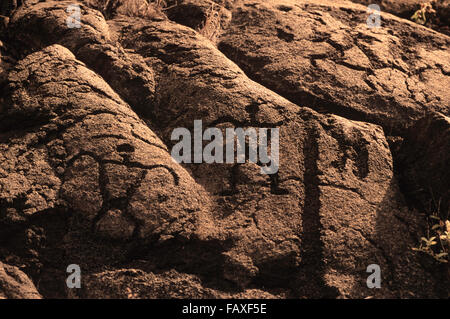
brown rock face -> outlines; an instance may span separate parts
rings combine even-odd
[[[360,293],[355,275],[371,257],[389,264],[390,256],[383,256],[383,245],[386,238],[405,244],[404,239],[392,239],[408,231],[394,216],[402,217],[400,196],[392,175],[392,159],[381,129],[375,125],[352,122],[338,117],[325,117],[290,103],[250,80],[214,48],[186,28],[167,22],[124,27],[123,46],[132,47],[144,57],[153,59],[160,87],[156,89],[156,100],[153,118],[155,123],[161,123],[163,139],[168,140],[172,128],[192,126],[193,121],[201,114],[205,126],[226,126],[249,127],[280,126],[280,171],[268,180],[257,175],[258,169],[249,164],[231,167],[225,175],[221,166],[199,165],[193,169],[193,174],[207,189],[215,191],[221,209],[226,217],[221,228],[230,228],[231,234],[238,237],[237,246],[227,253],[225,261],[232,263],[224,269],[226,278],[233,277],[236,282],[262,281],[277,287],[282,282],[291,282],[301,288],[295,289],[308,296],[314,290],[319,292],[316,296]],[[304,287],[311,273],[316,273],[317,282]],[[386,251],[397,249],[403,253],[408,250],[405,246],[396,248],[390,246]],[[393,232],[383,233],[395,224],[400,228]],[[174,116],[183,109],[182,116]],[[229,268],[233,273],[232,277],[227,273]],[[328,287],[340,287],[334,291]],[[210,83],[206,89],[203,82]],[[279,274],[276,269],[284,269]],[[211,180],[210,175],[218,177]],[[168,43],[180,43],[175,46]]]
[[[20,62],[10,74],[9,79],[11,94],[7,108],[3,112],[2,124],[7,121],[12,124],[21,121],[22,133],[28,137],[21,140],[7,139],[2,145],[2,156],[5,163],[2,182],[2,201],[13,209],[19,196],[23,199],[22,213],[29,216],[61,205],[69,207],[76,213],[91,221],[98,220],[100,224],[113,232],[112,236],[117,237],[117,231],[107,223],[131,220],[135,224],[133,228],[137,237],[151,236],[173,227],[172,222],[188,223],[207,203],[206,195],[180,166],[173,162],[162,143],[103,80],[74,58],[71,52],[57,44],[31,55]],[[150,216],[151,204],[156,201],[159,205],[158,216]],[[185,218],[176,215],[176,210],[189,212]],[[40,122],[38,132],[31,124],[33,119]],[[24,85],[33,80],[33,86]],[[19,166],[23,173],[17,173]],[[111,214],[110,209],[118,209]]]
[[[7,106],[2,115],[2,128],[14,125],[2,139],[1,147],[2,151],[1,206],[5,214],[4,222],[13,226],[22,220],[66,210],[76,220],[65,236],[67,249],[76,249],[72,235],[92,229],[101,237],[124,239],[135,238],[161,238],[174,236],[188,237],[201,229],[195,226],[197,214],[205,214],[200,223],[208,222],[208,197],[203,189],[194,182],[184,169],[172,161],[164,145],[155,135],[102,79],[83,65],[66,48],[56,45],[35,53],[18,63],[9,76],[10,94]],[[13,214],[6,214],[13,211],[21,218],[12,218]],[[34,82],[32,86],[24,85],[30,81]],[[184,218],[176,215],[183,211]]]
[[[219,43],[219,49],[235,62],[253,79],[297,104],[359,120],[368,121],[382,125],[386,132],[396,134],[426,113],[433,110],[449,114],[450,94],[445,88],[450,86],[449,38],[387,14],[382,14],[382,27],[370,29],[366,24],[367,18],[366,7],[343,2],[285,1],[286,6],[281,6],[279,1],[252,1],[252,5],[246,2],[233,8],[233,19]]]
[[[0,261],[21,265],[45,297],[122,298],[393,298],[445,296],[447,287],[440,274],[412,250],[423,230],[424,217],[406,206],[402,191],[396,175],[411,172],[423,186],[427,177],[442,174],[448,165],[448,144],[448,92],[443,85],[449,81],[448,38],[388,15],[385,29],[369,30],[359,18],[362,7],[345,2],[336,4],[319,1],[215,1],[231,14],[228,27],[225,23],[217,46],[195,30],[199,26],[178,20],[180,12],[172,11],[174,20],[116,16],[108,21],[97,11],[81,4],[81,28],[68,28],[66,7],[74,1],[46,1],[20,7],[12,16],[5,39],[18,62],[6,70],[0,103]],[[176,163],[171,156],[174,129],[185,128],[192,133],[195,120],[201,120],[203,129],[217,128],[224,133],[230,128],[256,129],[279,128],[279,161],[274,174],[262,174],[263,161],[249,161],[249,155],[240,163],[234,153],[232,163]],[[395,172],[392,153],[386,135],[389,129],[405,140],[395,155],[408,161],[401,173]],[[65,285],[68,264],[81,265],[83,289],[69,290]],[[380,265],[383,283],[380,289],[367,288],[368,265]],[[417,122],[408,135],[404,132],[418,117],[436,110],[444,114]],[[434,188],[446,197],[447,175]],[[414,152],[429,137],[434,141],[419,156]],[[193,8],[204,10],[206,1],[183,1]],[[276,148],[271,135],[271,153]]]
[[[0,262],[0,299],[40,299],[42,298],[36,289],[32,281],[21,271],[16,267],[4,264]]]
[[[77,57],[105,79],[119,95],[126,97],[127,102],[140,107],[143,112],[151,108],[154,88],[153,72],[140,57],[126,52],[111,39],[108,27],[105,20],[100,12],[89,8],[79,2],[81,22],[84,28],[71,28],[67,23],[67,7],[76,3],[69,1],[47,1],[23,8],[15,13],[11,20],[8,32],[14,40],[15,47],[19,47],[22,56],[53,44],[61,44],[73,52]]]
[[[217,20],[216,26],[220,28],[226,27],[231,17],[231,12],[226,8],[230,8],[231,4],[226,5],[226,1],[196,0],[186,0],[178,1],[169,1],[170,7],[166,12],[169,19],[178,23],[192,28],[198,30],[208,27],[208,23],[213,19]]]
[[[87,282],[87,286],[83,291],[85,298],[118,298],[127,299],[156,298],[190,298],[194,299],[203,298],[254,298],[269,299],[280,298],[280,296],[270,294],[264,291],[256,289],[249,289],[242,292],[231,294],[222,292],[202,286],[202,282],[195,275],[181,274],[176,271],[168,271],[162,274],[147,273],[138,269],[121,269],[113,271],[106,271],[91,276]]]

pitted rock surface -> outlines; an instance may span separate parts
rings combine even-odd
[[[358,289],[349,284],[344,288],[341,283],[348,280],[370,254],[380,254],[380,259],[389,264],[391,257],[381,254],[394,248],[381,237],[392,238],[408,230],[396,217],[409,219],[401,207],[402,201],[393,176],[392,159],[381,128],[373,125],[353,122],[335,116],[325,117],[297,106],[248,79],[235,65],[231,63],[214,47],[190,30],[170,22],[134,24],[131,28],[120,18],[112,25],[126,25],[122,30],[122,46],[134,49],[145,58],[153,60],[157,81],[161,86],[156,88],[156,103],[150,122],[161,123],[161,136],[169,143],[171,129],[178,127],[190,127],[201,113],[204,127],[251,127],[280,126],[280,171],[270,179],[258,176],[258,168],[253,164],[231,166],[225,174],[222,166],[198,165],[191,167],[196,180],[216,193],[222,215],[227,216],[222,222],[238,240],[236,247],[226,254],[224,275],[238,283],[262,280],[267,284],[277,285],[284,280],[305,280],[303,272],[294,269],[316,269],[319,273],[317,277],[343,290],[338,293],[328,291],[332,296]],[[369,253],[356,256],[344,253],[356,235],[353,245]],[[341,218],[351,223],[337,228],[330,221],[340,214]],[[296,274],[291,278],[273,276],[275,267],[284,268],[283,274]],[[398,231],[381,235],[388,227],[381,220],[399,227]],[[356,203],[350,209],[346,202]],[[389,245],[389,249],[382,249],[383,245]],[[176,47],[168,43],[180,43]],[[210,175],[218,176],[211,180]]]
[[[68,28],[66,6],[75,2],[53,0],[22,5],[15,10],[7,28],[6,47],[12,66],[5,67],[0,109],[0,261],[22,266],[44,297],[131,298],[378,298],[443,297],[448,287],[439,272],[412,250],[424,230],[424,216],[406,204],[404,183],[399,183],[395,160],[430,136],[446,141],[445,132],[432,130],[433,125],[413,122],[423,115],[439,110],[445,120],[448,113],[448,37],[386,14],[383,18],[387,27],[373,31],[364,26],[364,7],[347,2],[301,1],[214,1],[231,15],[220,32],[218,45],[196,31],[205,17],[189,23],[172,19],[126,17],[119,14],[106,21],[101,13],[82,4],[81,28]],[[209,164],[177,164],[170,155],[172,130],[181,126],[192,131],[195,120],[202,120],[203,128],[280,128],[279,169],[276,174],[261,174],[261,163]],[[65,286],[67,264],[79,264],[83,271],[82,290],[68,291]],[[368,291],[366,267],[371,264],[381,265],[383,288]],[[446,161],[437,154],[446,148],[445,143],[428,151],[435,164],[423,176],[443,174]],[[415,172],[426,166],[426,159],[410,158],[409,167]],[[399,135],[403,143],[393,159],[391,134]],[[406,134],[409,125],[424,129],[420,137]],[[205,8],[206,1],[188,0],[190,8]],[[446,190],[444,182],[436,190]]]
[[[30,55],[20,62],[9,75],[11,95],[6,109],[2,115],[2,126],[15,125],[2,139],[2,201],[4,209],[9,207],[21,210],[24,216],[35,214],[60,206],[70,207],[74,214],[79,214],[89,220],[99,222],[99,227],[106,236],[111,229],[113,237],[128,238],[134,233],[139,237],[167,234],[171,232],[190,232],[189,224],[207,203],[208,198],[204,190],[193,181],[185,170],[172,161],[165,146],[153,132],[142,122],[107,84],[75,58],[68,50],[57,44]],[[126,224],[125,229],[117,230],[113,224],[120,222]],[[157,203],[158,207],[153,207],[147,203]],[[180,211],[185,217],[176,216]]]
[[[272,299],[281,297],[282,296],[273,295],[258,289],[249,289],[243,292],[233,294],[225,293],[209,288],[203,287],[200,280],[195,276],[191,275],[181,274],[175,271],[170,271],[157,275],[137,269],[120,269],[113,271],[107,271],[96,274],[89,278],[89,284],[83,291],[85,298],[114,298],[129,299],[152,298],[191,298],[195,299],[200,298],[235,298],[240,299],[251,298]]]
[[[42,298],[36,289],[33,283],[26,275],[16,267],[5,264],[0,262],[0,299],[40,299]]]
[[[271,1],[246,1],[233,9],[233,19],[219,42],[219,49],[242,68],[248,76],[295,103],[313,108],[322,112],[329,112],[350,118],[381,124],[388,134],[396,134],[426,113],[434,110],[449,115],[450,95],[446,89],[450,84],[450,57],[449,52],[450,38],[388,14],[382,13],[383,28],[369,28],[366,23],[367,18],[366,7],[338,1]]]
[[[125,52],[110,36],[108,26],[102,14],[78,2],[70,1],[45,1],[32,6],[21,8],[12,17],[8,31],[10,36],[14,39],[14,44],[22,56],[53,44],[59,44],[65,46],[80,60],[106,80],[112,88],[118,92],[127,102],[145,111],[151,108],[155,83],[153,77],[153,73],[140,56]],[[70,28],[66,22],[68,15],[66,11],[67,7],[76,4],[80,6],[80,28]],[[146,99],[140,98],[145,95]]]

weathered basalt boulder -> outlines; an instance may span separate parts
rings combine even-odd
[[[144,112],[152,107],[154,86],[153,72],[140,57],[124,51],[116,41],[110,37],[108,26],[102,14],[98,11],[94,10],[79,2],[70,1],[49,1],[38,3],[32,6],[22,7],[12,16],[8,31],[9,36],[14,39],[13,43],[15,50],[23,56],[53,44],[60,44],[67,48],[81,61],[105,79],[113,89],[117,91],[128,103],[139,108]],[[71,13],[67,8],[78,4],[80,11],[80,28],[71,26],[67,22]]]
[[[5,264],[0,261],[0,299],[40,299],[42,298],[36,289],[32,281],[20,270],[16,267]]]
[[[278,288],[290,282],[289,288],[298,296],[365,296],[365,282],[359,280],[370,260],[375,260],[388,270],[387,282],[402,282],[408,285],[416,285],[401,275],[403,267],[410,267],[411,274],[422,271],[407,260],[414,257],[409,251],[415,239],[404,239],[409,229],[420,222],[405,208],[393,174],[392,159],[382,129],[376,125],[354,122],[335,116],[322,116],[308,109],[297,106],[247,78],[239,68],[228,60],[211,44],[193,31],[170,22],[131,24],[124,19],[117,19],[110,23],[113,29],[119,30],[122,45],[152,61],[157,83],[155,105],[150,121],[165,142],[169,144],[171,131],[177,127],[192,128],[194,119],[202,119],[204,127],[280,127],[280,170],[273,176],[261,176],[257,165],[250,163],[242,165],[188,165],[195,179],[216,196],[220,228],[227,230],[236,244],[224,254],[224,277],[244,286],[262,283],[266,286]],[[426,280],[419,285],[424,288],[430,283]],[[411,224],[404,225],[402,220],[409,220]],[[390,295],[385,289],[384,296]]]
[[[219,35],[222,30],[226,28],[231,19],[231,13],[228,9],[231,7],[231,3],[226,3],[226,1],[198,0],[185,0],[181,1],[169,1],[168,6],[169,4],[168,10],[164,11],[169,19],[178,23],[192,28],[196,30],[200,30],[201,33],[213,40]]]
[[[168,271],[162,274],[158,274],[148,273],[138,269],[118,269],[120,270],[107,271],[93,275],[86,281],[87,285],[81,293],[84,298],[103,298],[137,299],[160,298],[164,299],[173,298],[189,298],[193,299],[206,298],[235,298],[240,299],[253,298],[272,299],[281,297],[282,296],[273,295],[262,290],[254,289],[249,289],[243,292],[231,294],[203,286],[201,280],[194,275],[182,274],[175,271]]]
[[[423,217],[407,207],[394,172],[394,164],[386,133],[402,133],[418,117],[435,109],[448,114],[448,92],[441,86],[448,81],[448,38],[388,15],[386,28],[372,31],[363,26],[362,7],[345,2],[299,1],[237,1],[225,7],[233,14],[217,46],[192,28],[164,19],[145,19],[120,16],[107,20],[98,12],[82,4],[81,28],[68,28],[66,7],[73,2],[51,0],[16,9],[8,28],[9,42],[20,61],[7,71],[0,109],[0,260],[24,267],[44,297],[173,298],[195,297],[234,298],[268,297],[339,298],[439,297],[445,295],[446,283],[413,252],[423,224]],[[279,128],[279,163],[274,174],[261,174],[262,162],[246,161],[223,164],[177,164],[170,155],[173,130],[181,127],[192,131],[195,120],[202,120],[203,128]],[[79,264],[83,272],[81,290],[67,291],[65,265]],[[367,289],[367,266],[377,263],[382,271],[382,289]],[[430,174],[438,174],[443,162],[431,151],[436,161]],[[411,167],[423,167],[423,160],[413,158]],[[429,124],[424,126],[425,132],[434,132]],[[414,145],[414,137],[404,139]]]
[[[51,224],[55,214],[67,215],[69,227],[60,229],[61,234],[54,243],[65,257],[68,263],[80,264],[85,271],[89,267],[120,261],[132,248],[121,246],[120,241],[126,243],[133,238],[138,243],[142,241],[164,241],[174,237],[187,239],[191,237],[206,240],[212,227],[207,193],[191,178],[187,172],[172,160],[165,146],[159,139],[100,77],[88,69],[65,48],[55,45],[30,55],[19,63],[9,75],[9,96],[0,120],[3,131],[0,142],[1,155],[0,174],[0,223],[3,229],[1,237],[12,245],[1,254],[17,254],[24,249],[28,255],[31,241],[24,241],[24,247],[17,249],[13,246],[21,238],[23,231],[30,232],[35,222],[47,218],[47,223]],[[59,260],[59,252],[51,253],[46,247],[36,246],[33,259],[25,262],[35,273],[36,280],[49,273],[39,271],[43,266],[41,260],[48,252],[50,260]],[[64,283],[61,272],[67,265],[56,271],[51,277]],[[100,239],[107,238],[118,240],[118,244]],[[90,244],[91,237],[96,244]]]
[[[450,38],[383,12],[381,28],[369,28],[366,22],[368,17],[366,7],[341,1],[272,1],[245,1],[234,7],[232,20],[219,42],[219,49],[240,66],[249,77],[299,105],[305,105],[320,111],[341,115],[348,118],[381,124],[388,134],[400,134],[416,120],[428,112],[436,111],[449,115],[450,94],[446,88],[450,86]]]

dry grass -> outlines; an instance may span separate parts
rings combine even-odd
[[[213,42],[215,42],[220,33],[222,27],[221,22],[221,9],[217,9],[216,5],[212,4],[208,11],[206,15],[206,19],[201,28],[199,28],[198,32],[208,39]]]
[[[163,11],[166,6],[166,2],[162,0],[149,1],[145,0],[124,0],[122,5],[118,8],[118,12],[129,16],[140,17],[144,18],[160,16],[163,15]]]
[[[91,7],[101,11],[107,19],[113,18],[117,14],[121,14],[133,17],[150,18],[165,17],[165,11],[179,4],[174,4],[170,8],[165,0],[84,0],[85,3]],[[197,31],[212,42],[215,42],[221,31],[222,25],[222,7],[214,3],[212,3],[206,14],[205,22],[202,25]]]
[[[84,0],[88,5],[100,11],[104,14],[106,18],[111,18],[118,13],[134,17],[151,18],[162,16],[164,15],[163,11],[167,5],[165,0]]]

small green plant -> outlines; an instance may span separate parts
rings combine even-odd
[[[432,2],[428,2],[426,3],[421,3],[421,7],[411,16],[411,19],[415,22],[419,24],[424,25],[427,23],[427,17],[429,22],[431,16],[437,12],[433,9]]]
[[[416,248],[413,248],[413,250],[422,252],[427,254],[432,257],[439,262],[444,263],[449,263],[449,258],[448,254],[450,245],[450,221],[448,220],[443,221],[436,215],[431,215],[429,219],[433,220],[432,224],[431,229],[428,230],[428,236],[421,238],[420,246]]]

